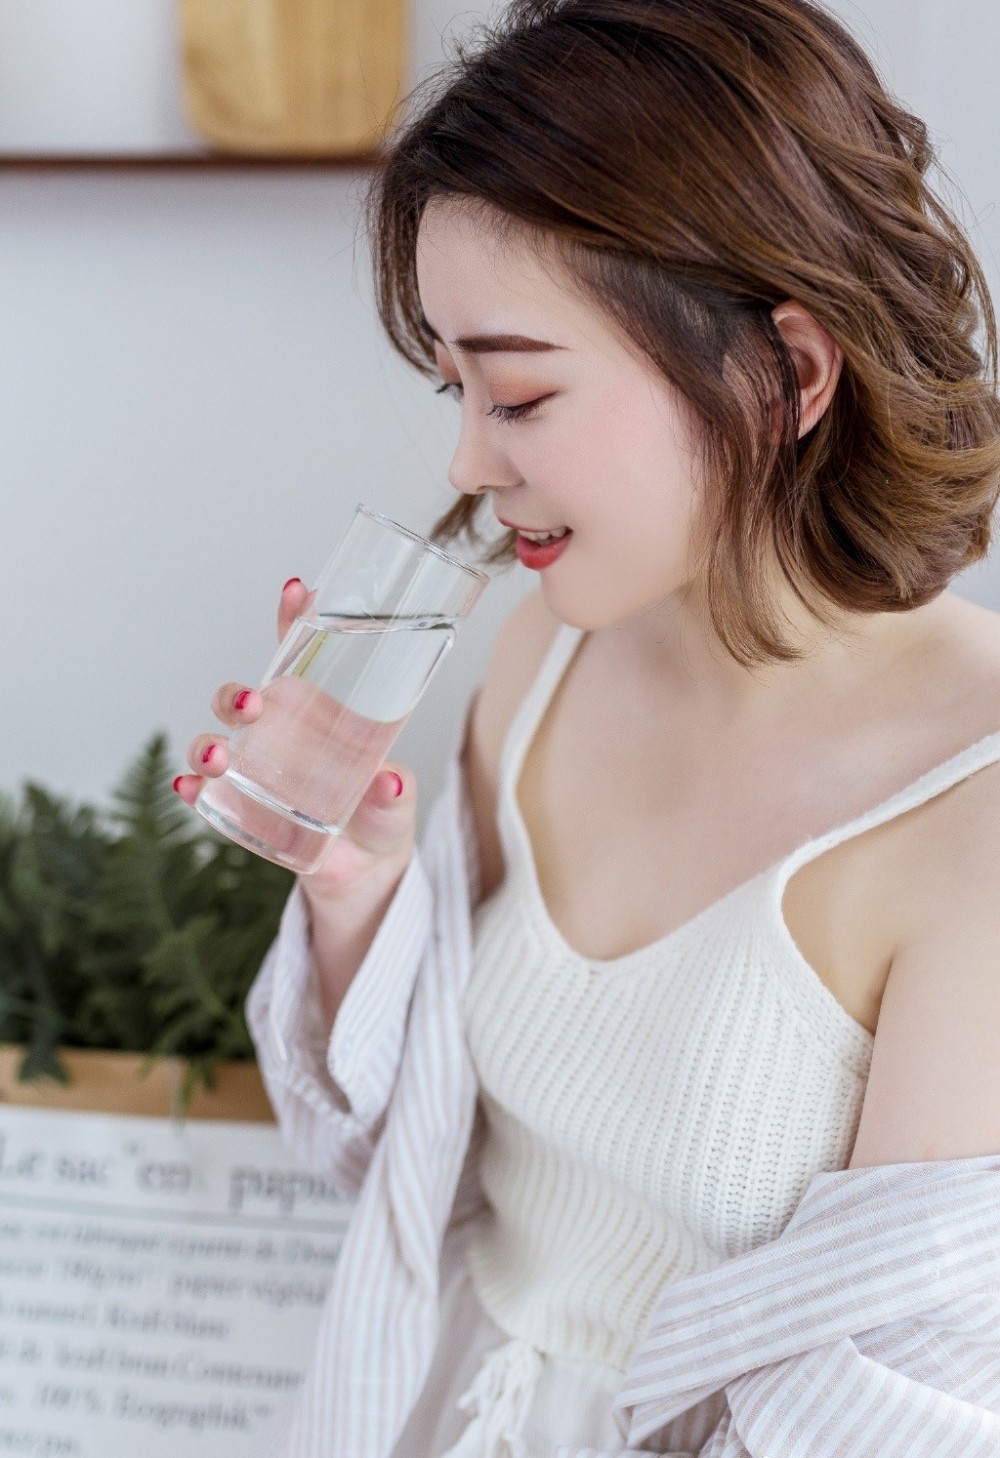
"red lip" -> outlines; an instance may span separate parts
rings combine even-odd
[[[573,533],[570,529],[562,538],[555,542],[545,545],[536,545],[523,536],[518,535],[516,545],[517,555],[523,565],[534,570],[542,570],[552,564],[564,551],[573,537]]]

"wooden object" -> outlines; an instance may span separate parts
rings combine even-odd
[[[159,1058],[145,1077],[139,1076],[146,1055],[112,1051],[60,1048],[60,1059],[73,1081],[68,1085],[49,1078],[19,1081],[16,1075],[24,1054],[19,1045],[0,1044],[0,1104],[58,1110],[171,1117],[185,1070],[183,1059]],[[216,1088],[208,1093],[199,1084],[184,1117],[274,1123],[274,1116],[256,1063],[248,1062],[224,1062],[216,1068]]]
[[[179,0],[185,99],[189,120],[200,135],[224,151],[248,154],[363,156],[371,154],[402,91],[405,26],[404,0]]]

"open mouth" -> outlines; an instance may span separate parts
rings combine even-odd
[[[545,534],[519,532],[518,535],[527,541],[535,545],[547,545],[553,542],[560,540],[569,533],[570,529],[565,526],[551,533]]]
[[[516,550],[518,558],[525,566],[535,570],[540,570],[548,567],[558,559],[566,550],[573,535],[572,529],[564,529],[539,541],[533,540],[520,531],[516,536]]]

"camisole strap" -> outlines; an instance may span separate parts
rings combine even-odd
[[[1000,760],[1000,729],[981,738],[927,771],[915,780],[867,811],[817,837],[809,838],[780,863],[780,880],[783,885],[798,868],[838,844],[886,822],[932,799],[979,770]]]
[[[574,652],[586,630],[570,624],[560,623],[545,653],[535,678],[511,721],[501,753],[499,772],[499,799],[505,805],[512,797],[523,759],[546,708]]]
[[[821,835],[808,839],[753,880],[769,880],[778,907],[786,884],[797,869],[834,846],[887,821],[939,795],[978,770],[1000,760],[1000,728],[969,745],[868,810]],[[551,698],[586,630],[562,622],[554,635],[533,682],[513,718],[501,753],[498,816],[501,832],[516,854],[520,842],[512,827],[511,806],[524,755]]]

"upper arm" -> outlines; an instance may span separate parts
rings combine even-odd
[[[560,622],[549,610],[538,588],[517,603],[500,625],[484,677],[472,703],[468,730],[462,752],[462,766],[476,830],[479,857],[481,898],[490,893],[503,877],[504,869],[496,822],[499,769],[502,748],[514,716],[537,673],[545,653]]]
[[[1000,767],[994,765],[960,783],[945,839],[932,847],[931,893],[894,955],[880,1009],[861,1118],[849,1167],[920,1160],[948,1159],[1000,1153],[1000,897],[997,893],[1000,868]]]

